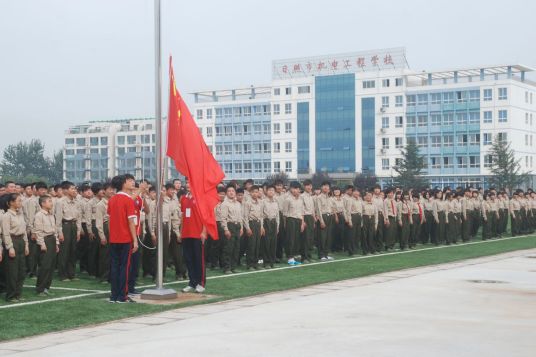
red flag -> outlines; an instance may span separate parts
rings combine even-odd
[[[193,197],[196,199],[198,212],[210,236],[214,239],[218,239],[217,229],[214,210],[219,201],[217,190],[217,186],[225,176],[221,168],[209,150],[185,102],[176,88],[172,65],[172,60],[170,56],[170,90],[167,139],[167,156],[174,160],[177,171],[187,177]]]

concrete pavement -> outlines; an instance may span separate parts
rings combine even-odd
[[[454,263],[392,272],[383,274],[208,305],[196,306],[59,333],[55,333],[0,344],[0,355],[14,354],[24,356],[129,356],[138,355],[179,356],[184,355],[207,356],[273,356],[277,354],[297,354],[305,356],[487,356],[536,356],[536,248]]]

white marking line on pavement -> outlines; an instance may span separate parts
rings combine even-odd
[[[534,236],[532,235],[523,235],[525,236],[508,237],[482,241],[477,241],[465,243],[430,247],[413,250],[397,251],[372,255],[352,257],[339,259],[328,261],[311,263],[294,266],[287,266],[270,269],[259,270],[223,275],[208,277],[205,279],[210,280],[228,278],[252,274],[267,273],[280,270],[305,268],[312,266],[356,260],[363,259],[369,259],[401,254],[405,254],[424,251],[448,248],[461,247],[470,245],[490,243],[500,241],[524,238]],[[179,280],[181,281],[176,281],[164,283],[163,285],[173,285],[188,282],[188,280]],[[137,287],[139,290],[156,286],[153,284],[151,285],[141,286]],[[445,263],[451,263],[450,261]]]
[[[252,274],[265,273],[282,270],[302,268],[324,264],[342,262],[363,259],[368,259],[394,255],[447,248],[460,247],[470,245],[490,243],[499,241],[526,238],[533,235],[525,235],[523,236],[509,237],[490,240],[465,243],[458,245],[436,246],[414,250],[398,251],[374,255],[360,256],[340,259],[329,261],[312,263],[295,266],[287,266],[271,269],[251,271],[219,276],[207,277],[207,280],[212,280],[216,279],[229,278]],[[0,309],[4,309],[52,302],[61,301],[109,293],[109,291],[96,291],[89,293],[48,299],[0,306]],[[173,285],[188,282],[186,280],[164,283],[164,285]],[[144,289],[156,286],[153,284],[151,285],[139,286],[138,289]]]
[[[59,287],[51,287],[50,290],[62,290],[66,291],[85,292],[90,292],[99,293],[110,292],[107,290],[85,289],[81,288],[77,288]],[[25,288],[35,288],[35,286],[27,285],[22,286]]]

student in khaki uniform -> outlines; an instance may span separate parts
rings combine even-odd
[[[29,253],[29,249],[26,226],[22,209],[22,199],[19,194],[13,193],[3,198],[3,208],[5,212],[2,218],[2,234],[4,246],[7,252],[5,259],[6,287],[6,301],[11,302],[17,302],[21,300],[22,289],[25,277],[25,258]]]
[[[300,251],[302,258],[302,262],[310,263],[312,258],[312,250],[314,245],[315,225],[315,202],[313,196],[313,188],[311,180],[308,179],[303,182],[304,187],[304,191],[301,195],[303,201],[304,211],[304,216],[305,228],[303,232],[300,237]]]
[[[349,256],[352,256],[357,253],[361,240],[362,213],[363,209],[363,203],[360,199],[358,190],[355,190],[351,184],[346,187],[346,192],[343,198],[344,202],[345,239],[345,246]]]
[[[81,219],[81,212],[79,204],[76,200],[77,192],[75,185],[72,182],[66,181],[62,183],[62,191],[64,195],[57,203],[55,207],[55,212],[56,224],[59,232],[60,250],[58,258],[58,269],[60,281],[75,280],[76,248],[76,244],[79,240],[82,232]]]
[[[434,234],[432,243],[436,245],[443,244],[446,238],[446,230],[448,223],[448,202],[443,200],[443,192],[439,190],[435,194],[435,198],[433,202],[433,213],[435,224]]]
[[[261,238],[262,244],[261,243],[263,264],[265,268],[273,268],[275,263],[276,255],[277,234],[280,222],[279,205],[275,198],[275,186],[269,185],[266,190],[266,197],[263,203],[263,223],[265,235]]]
[[[245,236],[247,241],[246,260],[246,264],[247,270],[254,269],[259,269],[258,262],[259,261],[260,245],[261,236],[266,235],[262,223],[263,202],[259,197],[259,188],[256,184],[249,187],[249,192],[248,199],[244,201],[243,205],[244,213],[244,220]]]
[[[101,283],[109,283],[110,263],[109,240],[109,225],[108,204],[109,200],[115,193],[113,188],[109,182],[101,186],[104,191],[104,195],[100,201],[96,204],[95,223],[97,234],[97,238],[99,243],[98,254],[98,259],[97,276]]]
[[[399,244],[400,246],[400,250],[405,250],[409,245],[409,241],[411,229],[411,225],[413,224],[412,208],[412,204],[409,192],[403,192],[401,196],[401,200],[397,204],[397,221],[400,228],[400,240]]]
[[[285,232],[286,227],[283,212],[283,203],[286,198],[286,194],[284,191],[284,186],[282,180],[275,180],[274,184],[276,192],[275,198],[279,205],[280,224],[279,225],[278,238],[276,244],[276,262],[278,262],[282,259],[283,255],[283,248],[285,244],[286,233]]]
[[[334,259],[328,255],[332,239],[332,228],[334,213],[332,203],[329,196],[330,190],[330,183],[326,181],[321,184],[321,192],[316,201],[316,214],[320,223],[320,237],[318,247],[318,256],[321,261],[332,260]]]
[[[471,238],[475,238],[479,230],[482,223],[482,215],[481,211],[482,203],[482,198],[478,190],[474,190],[472,193],[472,199],[471,197],[473,208],[472,215],[473,215],[472,219],[472,223]]]
[[[482,213],[484,224],[482,235],[482,240],[487,240],[495,237],[496,233],[496,223],[499,218],[499,215],[497,205],[495,201],[495,192],[484,193],[484,199],[482,203]]]
[[[385,212],[384,199],[384,194],[381,190],[381,186],[377,185],[374,188],[373,194],[372,201],[376,207],[378,212],[378,226],[377,230],[375,234],[375,246],[374,251],[380,252],[384,249],[385,245],[385,230],[386,232],[388,222],[389,222]]]
[[[297,249],[300,235],[305,229],[303,200],[300,195],[300,185],[296,180],[290,184],[290,194],[285,201],[283,206],[286,223],[286,249],[287,263],[290,265],[297,265],[301,263],[295,259],[298,253]]]
[[[52,210],[52,199],[49,195],[44,195],[39,198],[40,211],[36,213],[32,232],[35,234],[37,244],[40,249],[40,265],[38,270],[38,274],[36,286],[36,291],[39,296],[47,296],[51,293],[49,290],[51,286],[54,269],[54,264],[56,256],[59,251],[59,242],[57,228]]]
[[[461,237],[463,242],[467,242],[471,239],[472,221],[472,217],[473,217],[471,212],[473,207],[471,200],[471,190],[466,188],[463,192],[463,196],[460,200],[461,208]]]
[[[379,221],[379,217],[377,205],[373,201],[373,196],[371,192],[366,192],[364,197],[363,210],[363,230],[362,241],[363,255],[371,254],[375,254],[377,246],[375,239]]]
[[[91,227],[91,208],[89,204],[91,199],[93,198],[93,193],[90,186],[85,184],[80,187],[80,196],[78,197],[78,201],[81,212],[81,222],[82,230],[80,239],[76,245],[76,255],[79,262],[80,271],[88,271],[88,256],[90,241],[90,235],[92,234]]]
[[[509,205],[509,214],[511,218],[511,232],[512,236],[515,236],[520,234],[520,216],[519,212],[521,208],[521,205],[519,201],[519,196],[518,192],[514,192],[513,194],[513,198],[510,200]]]
[[[423,207],[418,193],[413,193],[413,191],[411,195],[412,197],[411,211],[412,217],[412,222],[410,234],[409,248],[411,249],[415,248],[419,241],[421,234],[421,230],[425,222],[425,216]]]
[[[218,232],[219,240],[208,239],[209,245],[207,249],[209,250],[209,256],[208,261],[210,265],[210,269],[216,269],[222,267],[221,253],[221,242],[224,237],[224,231],[222,225],[221,205],[225,198],[225,187],[217,187],[218,196],[220,201],[215,208],[215,215]]]
[[[446,244],[449,245],[452,243],[457,243],[461,225],[460,219],[461,205],[458,200],[456,193],[448,192],[445,197],[447,204],[448,212],[447,210],[448,219],[448,223],[446,231]]]
[[[39,202],[39,197],[46,195],[48,189],[46,184],[43,182],[38,182],[34,184],[35,191],[35,195],[28,198],[23,205],[23,210],[26,220],[29,242],[29,254],[26,258],[27,266],[27,270],[29,277],[36,277],[37,269],[39,261],[39,247],[36,242],[36,236],[32,233],[35,216],[40,209]]]
[[[221,207],[222,211],[222,226],[224,230],[224,237],[222,241],[223,245],[222,248],[223,268],[224,274],[229,274],[235,271],[238,262],[239,246],[239,240],[243,233],[243,219],[242,206],[236,199],[236,191],[233,185],[228,185],[226,188],[226,198]]]
[[[146,198],[146,206],[147,210],[146,215],[146,231],[144,245],[149,248],[143,248],[144,252],[142,257],[143,277],[151,276],[154,281],[156,274],[155,268],[156,266],[156,234],[154,234],[153,225],[153,220],[155,220],[156,210],[156,191],[154,186],[148,188],[148,195]]]
[[[187,278],[187,271],[183,253],[181,231],[181,227],[180,225],[182,217],[180,201],[177,199],[172,199],[170,207],[170,218],[171,230],[170,243],[169,247],[172,260],[175,271],[175,276],[176,280],[185,279]],[[185,186],[185,192],[189,192],[189,183],[187,182]],[[175,193],[174,198],[178,197]]]
[[[385,190],[386,199],[384,201],[384,206],[383,210],[385,213],[385,231],[384,235],[385,243],[385,250],[393,249],[395,244],[397,231],[397,218],[398,216],[397,203],[394,198],[395,192],[391,187]]]
[[[92,183],[91,188],[94,196],[89,200],[87,210],[88,218],[87,216],[88,224],[88,247],[87,258],[88,262],[87,267],[88,274],[91,276],[97,277],[97,272],[100,241],[98,238],[98,232],[96,226],[96,208],[98,203],[104,196],[104,191],[102,183]]]
[[[334,218],[335,222],[333,223],[332,240],[331,250],[337,252],[345,250],[344,243],[345,224],[344,217],[344,203],[341,190],[339,187],[334,187],[332,191],[333,194],[331,198],[332,203],[334,212],[335,213]]]
[[[172,199],[177,195],[173,184],[169,183],[165,185],[162,209],[163,233],[163,276],[165,277],[168,264],[170,257],[175,267],[175,274],[177,279],[180,279],[185,272],[181,265],[183,259],[179,259],[179,253],[183,253],[180,249],[180,208],[177,200]],[[156,215],[153,215],[152,230],[155,235],[156,233]]]
[[[237,266],[241,266],[242,260],[246,253],[247,249],[248,240],[246,240],[245,229],[242,235],[240,236],[239,241],[239,250]],[[246,201],[245,198],[245,192],[243,188],[239,187],[236,190],[236,201],[240,203],[242,207],[242,212],[244,212],[244,206]],[[243,226],[244,228],[244,224],[243,222]]]

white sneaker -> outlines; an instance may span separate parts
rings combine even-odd
[[[263,264],[263,259],[259,259],[261,260],[258,260],[258,264]]]
[[[203,293],[205,290],[206,289],[202,286],[198,284],[195,289],[196,293]]]
[[[292,265],[296,262],[295,261],[292,257],[291,259],[289,259],[287,263],[291,265]]]
[[[325,257],[323,257],[319,260],[323,261],[327,261],[328,259]]]
[[[334,258],[330,256],[329,257],[328,255],[327,260],[331,260],[329,261],[334,260]]]
[[[182,290],[183,293],[188,293],[194,291],[194,288],[188,285],[189,286],[187,286],[184,288]]]

